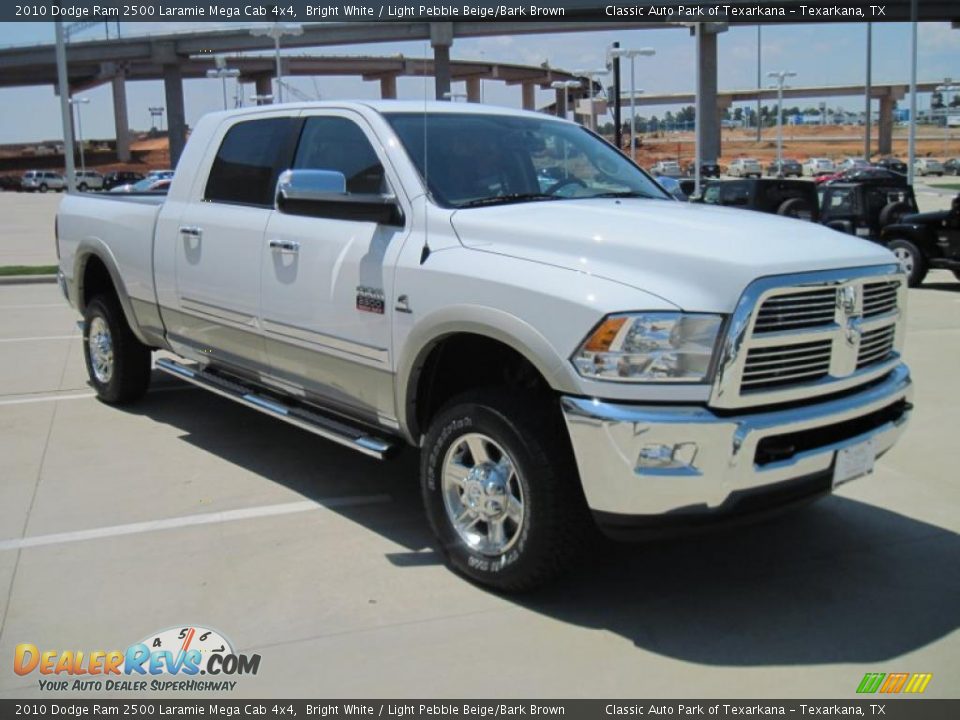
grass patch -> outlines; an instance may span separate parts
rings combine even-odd
[[[932,185],[930,187],[938,190],[943,189],[960,191],[960,182],[953,183],[947,183]]]
[[[34,266],[12,265],[0,266],[0,277],[19,276],[24,276],[47,275],[56,274],[58,270],[58,266],[54,265]]]

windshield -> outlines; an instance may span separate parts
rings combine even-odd
[[[653,180],[610,145],[579,126],[545,118],[465,113],[389,113],[385,115],[426,183],[433,199],[443,206],[458,208],[507,203],[546,200],[569,200],[596,197],[636,197],[671,199]]]

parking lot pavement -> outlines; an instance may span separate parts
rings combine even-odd
[[[960,692],[958,613],[960,595],[956,435],[960,403],[960,287],[947,272],[933,272],[924,289],[910,291],[907,354],[916,378],[916,413],[907,435],[870,476],[843,487],[834,496],[774,522],[714,534],[633,545],[598,545],[585,565],[559,584],[530,596],[505,598],[478,588],[445,570],[434,551],[419,504],[414,451],[384,465],[163,376],[142,404],[120,410],[95,401],[85,383],[73,312],[60,303],[55,286],[0,286],[0,659],[0,697],[40,696],[36,677],[20,678],[8,670],[14,646],[27,641],[46,649],[121,649],[162,628],[198,625],[219,629],[243,652],[261,654],[260,674],[240,679],[231,697],[277,696],[476,697],[852,696],[865,671],[933,671],[927,696],[956,697]]]
[[[60,193],[50,192],[44,194],[11,192],[0,192],[0,217],[4,218],[3,233],[0,239],[0,265],[51,265],[57,263],[54,238],[54,220],[56,209],[62,196]]]

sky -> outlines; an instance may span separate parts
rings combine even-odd
[[[619,41],[622,47],[653,47],[657,55],[637,59],[637,87],[649,93],[694,91],[695,41],[684,28],[656,29],[457,39],[450,54],[454,59],[496,61],[538,65],[546,61],[554,68],[573,69],[603,67],[609,43]],[[762,30],[761,64],[765,85],[767,71],[790,70],[799,73],[791,82],[797,86],[863,83],[866,59],[866,24],[767,25]],[[61,137],[59,106],[52,87],[0,88],[0,143],[28,142]],[[960,79],[960,29],[952,29],[949,23],[919,23],[918,81]],[[757,27],[732,25],[718,40],[719,90],[756,87]],[[873,82],[909,82],[910,25],[906,23],[873,23]],[[379,98],[379,83],[353,78],[288,78],[288,82],[308,95],[324,99]],[[114,138],[111,89],[108,84],[82,93],[90,102],[82,107],[85,138]],[[158,80],[127,83],[130,124],[133,129],[149,129],[151,120],[147,107],[165,104],[162,84]],[[184,82],[187,122],[192,126],[204,113],[223,108],[220,80],[197,79]],[[404,42],[322,48],[309,54],[433,56],[427,42]],[[50,23],[0,23],[0,47],[54,42],[54,25]],[[236,27],[238,23],[169,23],[121,23],[121,34],[128,36]],[[483,83],[485,103],[520,107],[520,87],[489,81]],[[399,78],[397,95],[402,99],[419,98],[432,89],[432,78]],[[842,106],[861,111],[863,104],[859,98],[830,98],[830,107]],[[102,25],[85,32],[75,40],[104,38]],[[667,107],[643,107],[637,114],[662,116]],[[539,106],[553,101],[553,90],[540,90],[537,99]],[[790,100],[789,105],[816,106],[817,98]],[[919,108],[929,106],[929,96],[920,95]],[[629,69],[626,65],[623,90],[629,90]],[[228,80],[228,94],[233,98],[235,81]],[[454,85],[453,92],[466,92],[461,83]],[[292,53],[308,53],[303,48]]]

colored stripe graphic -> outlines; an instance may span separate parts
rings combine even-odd
[[[857,693],[866,694],[871,694],[876,692],[885,677],[885,673],[866,673],[856,691]]]
[[[923,693],[932,678],[932,673],[914,673],[904,689],[903,692],[908,693]]]
[[[891,694],[892,693],[899,693],[904,685],[910,674],[901,672],[902,673],[890,673],[878,692]]]

